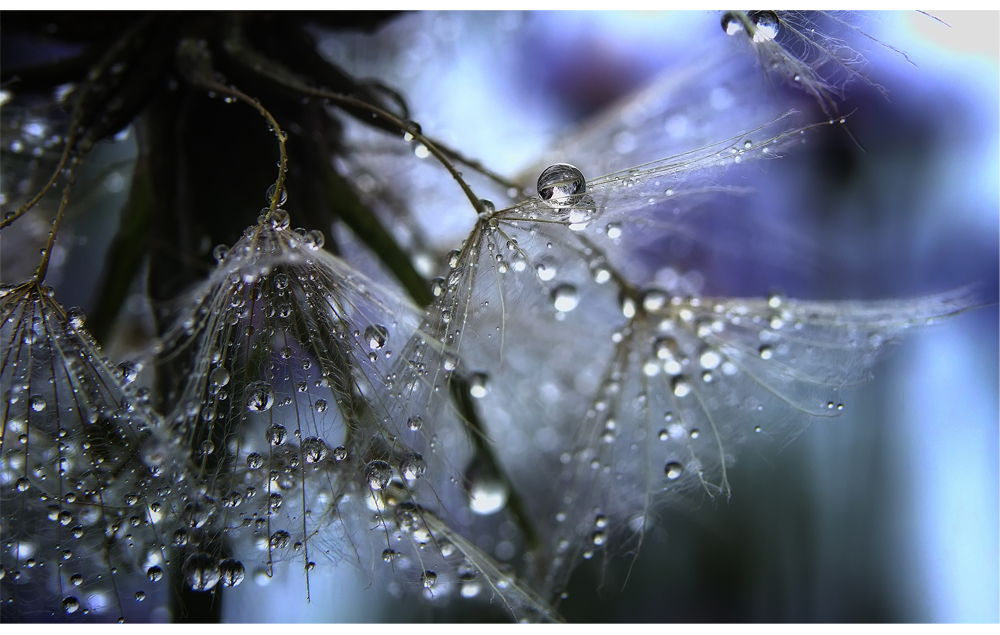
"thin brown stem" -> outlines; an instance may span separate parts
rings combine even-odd
[[[67,177],[67,183],[63,190],[62,196],[55,219],[54,218],[45,249],[40,262],[33,278],[34,284],[39,284],[43,282],[46,274],[59,226],[64,216],[69,199],[69,195],[75,182],[76,171],[79,166],[81,161],[79,157],[75,157],[71,163]]]

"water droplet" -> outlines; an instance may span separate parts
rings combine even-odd
[[[250,384],[247,388],[247,395],[246,402],[248,410],[255,412],[262,412],[270,409],[274,401],[274,393],[270,384],[264,381],[258,381]]]
[[[63,609],[66,614],[71,614],[76,612],[80,607],[79,600],[73,596],[69,596],[64,598],[62,604]]]
[[[266,201],[269,206],[274,197],[277,187],[277,183],[270,185],[266,193]],[[280,206],[285,204],[287,200],[287,190],[283,187],[278,197],[277,205]]]
[[[215,587],[221,577],[215,558],[205,552],[196,552],[186,559],[183,566],[184,579],[191,590],[198,592],[208,591]]]
[[[574,310],[579,303],[579,299],[576,287],[570,284],[560,284],[552,291],[551,296],[554,308],[559,312],[566,313]]]
[[[27,491],[30,487],[30,482],[28,478],[24,477],[19,477],[15,482],[15,487],[19,492],[23,492]]]
[[[163,570],[158,566],[150,566],[146,571],[146,575],[150,582],[157,582],[162,579],[163,575]]]
[[[384,326],[378,324],[368,325],[364,332],[364,338],[370,349],[374,351],[382,349],[385,345],[389,337],[388,329]]]
[[[272,549],[285,549],[290,541],[290,534],[284,530],[279,530],[270,535],[269,544]]]
[[[479,202],[479,217],[484,219],[490,216],[495,213],[496,209],[494,203],[487,199],[481,199]]]
[[[596,546],[600,546],[604,545],[607,541],[607,532],[598,530],[592,533],[591,538],[592,543]]]
[[[212,252],[213,256],[217,263],[222,263],[229,251],[229,247],[224,244],[219,244],[214,247]]]
[[[490,515],[498,512],[505,507],[509,496],[506,486],[498,478],[486,474],[482,475],[474,475],[469,479],[471,482],[469,492],[469,508],[475,513],[481,515]]]
[[[334,461],[339,462],[346,460],[348,456],[347,450],[343,446],[339,446],[333,449],[333,457]]]
[[[482,398],[486,396],[488,392],[488,375],[485,373],[478,372],[471,375],[470,380],[470,386],[469,391],[471,396],[475,398]]]
[[[314,404],[314,408],[316,413],[322,413],[326,411],[328,407],[327,401],[323,399],[318,399]]]
[[[680,397],[686,397],[691,391],[691,385],[687,382],[683,376],[678,376],[674,378],[672,385],[675,396]]]
[[[404,130],[403,139],[408,142],[415,140],[415,135],[422,135],[422,128],[418,122],[411,120],[406,122],[406,128]]]
[[[670,480],[675,480],[679,478],[683,472],[683,467],[680,463],[673,461],[666,463],[664,470],[666,477]]]
[[[713,349],[706,349],[700,356],[699,361],[703,369],[710,370],[714,369],[719,366],[722,360],[721,355]]]
[[[417,453],[408,453],[403,459],[400,465],[400,472],[404,479],[411,481],[418,479],[426,472],[427,465],[421,454]]]
[[[304,235],[304,242],[307,248],[314,251],[322,249],[325,244],[325,237],[321,230],[311,230]]]
[[[392,472],[390,465],[384,461],[378,460],[374,460],[367,464],[365,470],[365,475],[370,488],[373,490],[382,490],[386,488],[391,478]]]
[[[287,274],[280,272],[274,276],[274,282],[275,288],[279,290],[283,290],[287,288],[289,284],[289,280]]]
[[[79,307],[73,307],[68,309],[66,315],[70,327],[74,329],[79,329],[83,327],[86,318],[83,310]]]
[[[274,230],[284,230],[288,228],[290,223],[290,219],[288,214],[285,210],[277,209],[271,214],[271,225]]]
[[[251,469],[258,469],[262,466],[264,461],[262,455],[253,451],[252,453],[248,454],[246,460],[247,466]]]
[[[40,412],[45,410],[47,405],[45,400],[43,396],[37,394],[32,396],[30,400],[30,404],[31,410],[36,412]]]
[[[217,389],[229,384],[230,376],[228,370],[222,367],[218,367],[212,371],[209,376],[209,381],[211,386]]]
[[[310,464],[318,463],[324,460],[328,453],[328,448],[324,441],[316,437],[308,437],[302,441],[301,448],[304,461]]]
[[[134,382],[138,375],[139,370],[137,365],[131,361],[123,361],[118,365],[118,369],[121,374],[124,383],[127,384]]]
[[[774,40],[778,33],[779,27],[779,17],[772,11],[752,11],[749,16],[755,27],[753,41],[759,43],[766,42]]]
[[[728,35],[732,36],[744,30],[744,26],[741,20],[732,12],[726,12],[722,17],[721,24],[723,31]]]
[[[768,345],[764,345],[759,348],[759,354],[762,359],[767,360],[773,358],[773,348]]]
[[[408,418],[407,423],[408,428],[412,431],[418,431],[422,426],[423,422],[421,416],[416,416]]]
[[[546,168],[540,175],[537,182],[537,189],[539,197],[552,206],[561,207],[572,205],[575,199],[570,198],[586,192],[586,182],[582,173],[578,168],[569,164],[557,163]]]
[[[388,563],[392,562],[398,558],[400,554],[394,550],[390,549],[384,549],[382,552],[382,557],[384,562]]]
[[[661,310],[667,305],[669,298],[667,294],[662,290],[657,288],[652,288],[644,291],[642,298],[642,306],[645,311],[650,312],[656,312]]]
[[[557,274],[557,268],[553,263],[540,262],[536,267],[536,272],[540,280],[547,281],[554,279]]]
[[[268,427],[266,431],[266,437],[270,445],[275,446],[280,446],[286,440],[287,434],[285,427],[281,425],[276,424]]]
[[[426,570],[421,575],[421,583],[424,588],[429,589],[435,586],[437,579],[437,575],[434,571]]]

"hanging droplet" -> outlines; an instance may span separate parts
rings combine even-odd
[[[388,329],[384,325],[374,324],[369,326],[365,329],[364,338],[366,343],[372,351],[381,350],[385,345],[389,337]]]
[[[209,591],[219,582],[220,574],[215,558],[205,552],[196,552],[188,557],[185,561],[183,567],[184,578],[191,590],[199,592]]]
[[[488,380],[488,375],[484,373],[478,372],[471,375],[470,380],[470,386],[469,390],[470,394],[473,398],[484,398],[488,392],[488,388],[487,384]]]
[[[251,383],[247,388],[247,395],[246,402],[248,410],[255,412],[262,412],[270,409],[274,401],[274,393],[270,384],[264,381],[259,381]]]
[[[576,287],[570,284],[560,284],[552,291],[551,296],[554,308],[559,312],[566,313],[574,310],[580,301]]]
[[[778,33],[779,27],[779,17],[772,11],[755,11],[748,14],[755,27],[753,39],[754,42],[760,43],[774,40]]]
[[[384,461],[378,460],[374,460],[367,464],[365,470],[365,475],[370,488],[377,491],[385,489],[387,487],[392,475],[392,470],[389,464]]]
[[[581,171],[574,166],[564,163],[556,163],[543,170],[537,181],[537,191],[540,198],[551,206],[558,207],[563,207],[571,205],[576,201],[575,196],[583,194],[586,190],[586,182]]]
[[[427,465],[421,454],[417,453],[408,453],[403,459],[400,464],[400,472],[404,479],[408,481],[413,481],[423,476],[427,469]]]
[[[505,507],[509,497],[508,489],[498,477],[483,470],[472,467],[467,472],[466,477],[470,484],[469,491],[469,504],[470,510],[479,515],[489,515],[499,512]]]
[[[726,34],[731,36],[743,31],[744,31],[744,26],[741,20],[732,12],[727,12],[722,15],[721,25],[723,30]]]
[[[673,461],[666,463],[664,470],[666,477],[670,480],[677,480],[682,475],[683,467],[680,463]]]

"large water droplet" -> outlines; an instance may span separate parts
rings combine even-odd
[[[158,566],[152,566],[147,569],[146,574],[150,582],[157,582],[162,579],[163,575],[163,570]]]
[[[67,614],[71,614],[76,612],[80,607],[79,600],[73,596],[69,596],[63,599],[62,605],[63,609]]]
[[[228,384],[230,380],[230,375],[227,369],[222,367],[218,367],[211,372],[209,376],[209,381],[211,386],[217,389],[222,387]]]
[[[193,591],[201,592],[208,591],[215,587],[220,578],[220,571],[215,559],[209,554],[202,552],[196,552],[188,557],[185,561],[183,567],[184,580]]]
[[[118,369],[121,374],[124,383],[127,384],[134,382],[138,375],[139,370],[137,365],[131,361],[123,361],[118,365]]]
[[[680,463],[673,461],[666,463],[664,471],[666,476],[669,480],[676,480],[682,475],[683,467]]]
[[[258,381],[250,384],[247,388],[247,395],[246,402],[248,410],[255,412],[262,412],[270,409],[274,401],[274,393],[270,383],[263,381]]]
[[[475,398],[482,398],[486,396],[488,392],[488,375],[484,373],[478,372],[471,375],[470,380],[470,384],[469,391],[471,396]]]
[[[421,582],[424,588],[429,589],[435,586],[437,582],[437,575],[434,571],[426,570],[421,575]]]
[[[324,441],[316,437],[309,437],[304,439],[301,445],[302,453],[304,461],[311,464],[320,462],[324,460],[328,453],[328,448]]]
[[[778,33],[779,29],[779,17],[772,11],[752,11],[749,16],[755,27],[753,41],[759,43],[766,42],[774,40]]]
[[[46,401],[42,395],[33,395],[30,399],[30,404],[31,410],[36,412],[40,412],[45,410],[47,405]]]
[[[721,27],[726,34],[731,36],[744,31],[744,26],[741,20],[732,12],[727,12],[723,14],[721,21]]]
[[[575,196],[582,194],[586,191],[586,182],[581,171],[574,166],[564,163],[557,163],[546,168],[540,175],[537,182],[537,189],[539,197],[551,206],[562,207],[572,205],[576,201]]]
[[[576,287],[570,284],[560,284],[552,291],[551,296],[554,308],[558,311],[564,313],[569,312],[575,309],[580,301]]]
[[[266,431],[266,437],[271,446],[279,446],[284,443],[287,436],[286,430],[284,426],[275,424],[268,427]]]
[[[240,561],[233,559],[227,559],[220,563],[219,567],[220,575],[220,582],[225,586],[233,587],[239,585],[245,579],[245,570],[244,566]]]
[[[427,466],[426,462],[419,453],[408,453],[401,462],[400,467],[400,472],[404,479],[411,481],[418,479],[426,472]]]
[[[390,465],[384,461],[378,460],[374,460],[367,464],[365,470],[365,475],[370,488],[373,490],[382,490],[387,487],[392,475],[392,471]]]
[[[266,201],[269,206],[274,197],[277,187],[277,183],[270,185],[266,193]],[[287,200],[287,190],[283,187],[278,197],[277,205],[280,206],[285,204]]]
[[[368,326],[365,330],[364,335],[365,341],[369,347],[373,351],[382,349],[385,345],[389,337],[388,329],[384,326],[379,324],[374,324]]]

